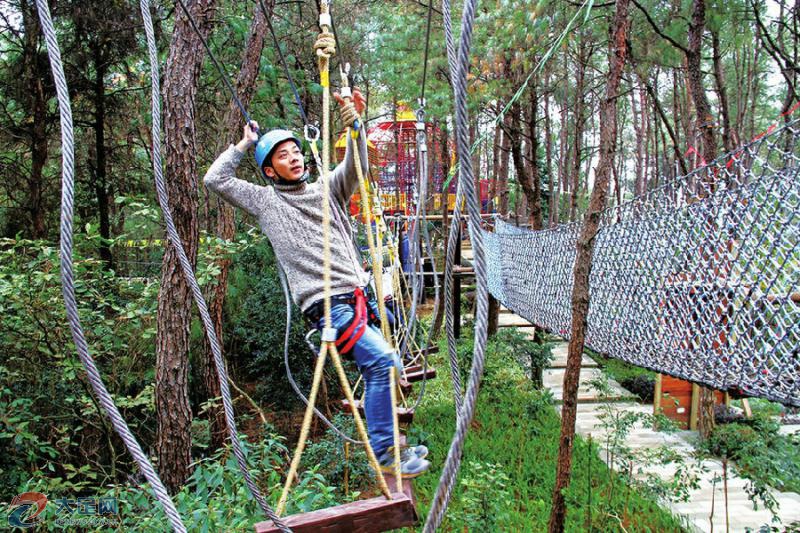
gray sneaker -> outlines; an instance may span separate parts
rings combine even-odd
[[[429,451],[427,447],[423,445],[418,445],[416,446],[412,446],[406,447],[401,450],[401,461],[403,457],[403,453],[408,453],[412,454],[421,459],[427,458]]]
[[[401,477],[405,479],[415,478],[430,469],[430,462],[416,455],[412,450],[417,447],[412,448],[405,448],[401,450],[401,465],[400,463]],[[395,470],[394,454],[393,447],[391,447],[378,457],[381,471],[386,474],[393,474]],[[421,451],[427,455],[427,449],[423,446]]]

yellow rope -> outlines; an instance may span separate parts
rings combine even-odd
[[[334,344],[330,342],[330,354],[340,380],[340,382],[350,406],[358,432],[359,438],[365,442],[365,448],[370,465],[376,473],[377,480],[382,493],[391,500],[391,493],[385,480],[374,452],[369,442],[367,432],[356,404],[346,374],[342,365],[341,360]],[[397,415],[393,404],[392,413],[396,420]]]
[[[393,407],[392,414],[394,427],[393,432],[394,447],[393,448],[394,454],[395,468],[396,488],[397,492],[402,492],[402,481],[401,468],[399,426],[399,422],[397,410]],[[389,368],[390,376],[390,380],[391,402],[394,407],[397,404],[396,391],[398,390],[397,377],[397,370],[394,365]]]
[[[328,349],[324,343],[321,348],[317,360],[312,385],[308,400],[308,406],[305,411],[299,439],[291,464],[280,499],[276,508],[276,513],[279,517],[283,513],[292,483],[296,476],[302,454],[304,450],[313,415],[313,409],[323,373],[324,365]]]
[[[369,443],[367,432],[354,400],[352,392],[334,341],[326,336],[332,330],[331,309],[331,290],[330,193],[329,175],[330,155],[330,102],[329,59],[334,50],[335,41],[329,36],[330,26],[321,23],[321,28],[329,42],[325,49],[316,48],[320,73],[320,83],[323,88],[323,141],[321,177],[323,190],[323,224],[324,306],[324,324],[323,339],[315,369],[314,377],[307,407],[305,411],[299,439],[290,468],[276,511],[278,517],[284,512],[289,492],[304,450],[311,424],[316,397],[321,380],[326,356],[330,354],[346,397],[350,404],[360,439],[364,441],[369,463],[376,473],[380,489],[387,498],[391,500],[391,493],[382,474],[377,458]],[[322,0],[320,4],[320,18],[330,20],[328,0]],[[361,170],[356,146],[356,169]],[[396,419],[396,411],[393,404],[393,415]]]
[[[366,223],[366,235],[372,261],[373,278],[375,283],[376,295],[381,323],[381,330],[387,342],[392,343],[388,328],[388,321],[386,313],[382,281],[382,255],[378,255],[378,251],[373,237],[372,228],[372,219],[365,179],[363,173],[357,141],[359,131],[355,130],[348,126],[347,131],[347,136],[351,138],[355,146],[353,152],[356,171],[358,179],[362,211],[363,216]],[[346,81],[343,81],[343,85],[346,86]]]

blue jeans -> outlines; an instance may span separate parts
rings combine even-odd
[[[361,337],[355,344],[351,352],[365,383],[364,407],[370,443],[376,455],[379,456],[393,444],[393,422],[391,406],[390,373],[391,366],[399,366],[397,376],[402,368],[398,353],[387,343],[378,327],[372,323],[365,325],[366,329]],[[354,308],[347,304],[336,304],[331,307],[332,326],[341,334],[354,318]],[[315,325],[320,331],[324,324],[324,317]]]

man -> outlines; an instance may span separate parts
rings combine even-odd
[[[368,170],[367,144],[363,130],[356,141],[348,137],[345,158],[329,175],[330,196],[323,199],[322,179],[308,184],[300,139],[288,130],[272,130],[259,139],[257,122],[245,125],[242,140],[221,154],[205,174],[204,182],[208,189],[254,216],[272,244],[277,258],[286,273],[294,302],[320,331],[324,324],[323,307],[324,276],[322,225],[322,201],[330,202],[331,224],[331,318],[338,335],[337,346],[341,353],[352,354],[365,380],[365,409],[370,443],[384,472],[392,472],[394,468],[393,439],[393,420],[391,412],[390,369],[399,363],[399,356],[384,339],[374,319],[368,322],[367,315],[374,315],[375,302],[365,300],[369,279],[351,239],[347,203],[358,186],[353,150],[358,148],[364,175]],[[273,183],[272,187],[259,186],[235,177],[235,171],[242,157],[254,145],[257,165]],[[424,458],[429,451],[423,445],[401,451],[401,473],[404,478],[417,477],[431,466]],[[341,107],[343,123],[352,127],[366,105],[363,95],[356,88],[353,92],[353,102],[345,102],[339,95],[335,96]],[[365,312],[368,305],[373,313]]]

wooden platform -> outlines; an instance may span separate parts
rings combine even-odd
[[[432,379],[436,377],[436,369],[430,366],[423,372],[423,365],[414,365],[414,366],[406,368],[406,376],[405,380],[400,380],[410,383],[421,381],[424,379]]]
[[[388,500],[383,496],[358,501],[312,512],[293,515],[285,518],[285,523],[296,533],[377,533],[412,526],[417,522],[417,516],[413,500],[406,493],[392,493],[392,500]],[[270,520],[255,524],[255,533],[275,533],[280,531]],[[411,486],[407,481],[404,485]]]
[[[413,408],[397,407],[398,422],[402,424],[410,424],[413,422],[414,412]],[[342,408],[349,414],[353,414],[348,401],[349,400],[344,399],[340,401]],[[360,401],[356,399],[356,404],[361,415],[364,416],[364,411]]]

